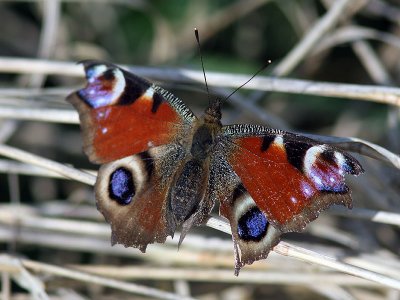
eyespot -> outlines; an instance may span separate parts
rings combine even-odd
[[[111,105],[120,104],[121,96],[125,90],[126,84],[125,78],[121,70],[117,68],[108,68],[104,65],[96,65],[86,70],[87,82],[87,86],[77,92],[80,98],[93,108],[98,108]]]
[[[238,222],[238,235],[240,239],[247,241],[259,241],[265,236],[268,227],[268,223],[267,219],[264,214],[260,211],[258,207],[253,207],[246,212],[246,213],[241,216]]]
[[[135,194],[135,187],[132,174],[129,170],[123,167],[120,167],[111,173],[109,181],[109,197],[117,202],[122,205],[126,205],[131,202]]]

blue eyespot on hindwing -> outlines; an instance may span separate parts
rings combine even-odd
[[[129,170],[123,167],[120,167],[111,173],[109,181],[109,197],[117,202],[122,205],[126,205],[130,203],[135,195],[135,187],[133,179],[132,174]]]
[[[267,219],[263,213],[262,213],[258,207],[253,207],[246,212],[246,213],[242,215],[238,221],[238,234],[239,238],[245,241],[260,241],[264,237],[267,232],[268,227],[268,223]]]

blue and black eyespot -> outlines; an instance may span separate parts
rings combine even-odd
[[[267,219],[263,213],[262,213],[258,207],[253,207],[246,212],[246,213],[241,216],[238,222],[238,234],[239,238],[245,241],[259,241],[266,235],[268,227],[268,223]]]
[[[125,205],[129,204],[132,200],[135,194],[135,187],[131,171],[123,167],[118,167],[115,171],[111,173],[109,183],[109,197],[113,200],[117,201],[120,205]]]
[[[323,170],[315,168],[316,169],[311,170],[309,174],[310,177],[313,181],[317,189],[321,192],[333,193],[340,194],[345,194],[349,192],[349,188],[345,183],[343,177],[334,170]]]

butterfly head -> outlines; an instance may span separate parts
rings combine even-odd
[[[219,98],[215,98],[215,100],[209,102],[209,105],[206,110],[204,115],[204,119],[205,123],[221,124],[220,119],[221,121],[221,110],[222,100]]]

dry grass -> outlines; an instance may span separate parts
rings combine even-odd
[[[0,240],[1,244],[0,267],[2,274],[2,299],[135,299],[148,298],[175,299],[263,299],[267,297],[285,299],[400,299],[400,196],[399,118],[400,90],[397,86],[400,79],[400,50],[400,7],[378,0],[294,1],[280,2],[261,0],[245,1],[241,0],[219,8],[208,15],[203,4],[189,3],[182,29],[157,14],[157,6],[149,8],[149,3],[142,1],[36,1],[6,8],[0,16],[21,11],[40,11],[41,22],[35,58],[0,56],[0,72],[8,76],[0,77],[0,147]],[[190,233],[178,252],[176,237],[162,245],[151,245],[146,254],[118,246],[110,247],[110,229],[96,210],[91,191],[96,172],[81,153],[79,132],[77,115],[63,100],[77,82],[73,77],[83,77],[81,67],[72,62],[83,50],[94,57],[104,57],[103,48],[91,42],[68,43],[71,21],[83,6],[89,23],[97,21],[95,14],[105,6],[114,21],[121,17],[121,9],[149,12],[155,31],[147,61],[156,64],[166,64],[190,53],[196,54],[196,45],[192,30],[195,25],[200,28],[204,43],[223,33],[230,26],[239,26],[259,10],[276,5],[300,36],[294,46],[272,67],[270,76],[258,76],[243,88],[249,92],[234,94],[225,113],[225,120],[261,123],[284,129],[292,128],[286,120],[290,116],[307,121],[308,117],[292,109],[295,105],[288,98],[305,100],[307,95],[332,106],[346,104],[330,125],[315,131],[314,137],[355,153],[366,169],[366,174],[358,178],[350,178],[355,208],[351,211],[334,208],[309,225],[305,234],[287,234],[268,259],[244,268],[237,279],[233,274],[233,249],[228,224],[222,218],[212,217],[206,224],[214,230],[203,227]],[[345,43],[354,53],[347,61],[356,61],[363,73],[354,75],[352,83],[325,82],[316,75],[330,53]],[[136,74],[169,84],[179,84],[186,91],[203,84],[203,75],[199,70],[129,66]],[[248,75],[207,71],[208,82],[215,94],[226,95],[246,80]],[[384,32],[372,22],[362,26],[359,18],[384,20],[390,24]],[[375,120],[373,111],[387,106],[387,114],[381,113]],[[353,71],[342,64],[338,78]],[[192,100],[195,112],[202,105]],[[271,92],[278,100],[271,101]]]

